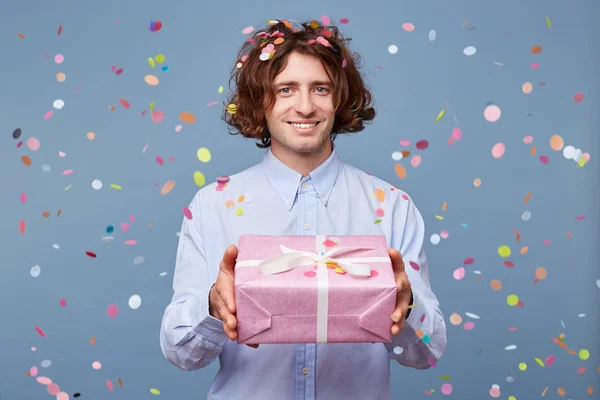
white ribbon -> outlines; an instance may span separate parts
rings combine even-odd
[[[390,262],[390,257],[369,257],[335,258],[335,254],[345,250],[370,250],[374,248],[360,247],[339,247],[327,251],[324,244],[325,236],[316,235],[316,253],[290,249],[280,244],[282,254],[276,256],[266,260],[244,260],[236,263],[236,268],[241,267],[260,266],[261,273],[268,275],[289,271],[297,267],[304,267],[310,265],[317,264],[317,286],[318,290],[317,313],[317,332],[316,343],[327,343],[328,299],[328,274],[326,262],[334,262],[351,275],[368,277],[371,273],[370,265],[357,263],[380,262]]]

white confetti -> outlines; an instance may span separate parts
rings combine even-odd
[[[402,354],[404,350],[403,349],[401,346],[396,346],[393,348],[393,352],[397,355],[398,355]]]
[[[41,271],[41,267],[38,265],[36,265],[31,268],[30,273],[32,277],[36,278],[40,275]]]
[[[141,303],[141,297],[138,295],[132,295],[129,299],[128,303],[130,308],[133,309],[137,309],[140,307]]]
[[[103,185],[102,181],[96,179],[92,181],[92,188],[96,190],[100,190],[101,189]]]
[[[61,110],[64,106],[64,101],[60,99],[58,99],[53,102],[54,109],[55,108]]]
[[[51,361],[46,359],[47,360],[43,360],[40,365],[42,366],[40,367],[46,368],[51,367],[49,366],[53,363]]]
[[[48,165],[44,165],[41,167],[42,171],[47,172],[49,172],[51,169],[52,168]]]
[[[468,56],[471,56],[475,54],[477,50],[476,49],[475,47],[471,46],[467,46],[463,51],[464,54]]]
[[[134,264],[137,265],[138,265],[144,262],[145,260],[146,259],[142,256],[136,256],[133,261]]]
[[[475,319],[479,319],[481,318],[477,315],[469,312],[466,312],[465,315],[470,318]]]
[[[58,249],[61,247],[57,244],[53,244],[53,248]]]
[[[510,346],[506,346],[505,349],[506,350],[508,351],[517,349],[517,346],[515,345],[508,345]]]
[[[402,152],[396,151],[392,153],[392,159],[396,161],[402,160],[403,156]]]
[[[390,45],[388,48],[388,52],[391,54],[396,54],[398,50],[398,47],[395,45]]]
[[[440,239],[441,239],[439,235],[437,234],[433,234],[430,238],[431,243],[434,245],[436,245],[440,243]]]
[[[436,38],[436,31],[434,30],[430,30],[429,35],[429,37],[428,35],[430,41],[433,42]]]
[[[531,211],[526,211],[522,213],[521,219],[524,221],[528,221],[531,217]]]

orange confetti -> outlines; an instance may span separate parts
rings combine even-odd
[[[62,209],[59,209],[57,213],[57,217],[59,217],[61,215]]]
[[[568,349],[567,352],[572,355],[574,355],[578,353],[576,350],[574,350]]]
[[[30,157],[26,156],[21,156],[21,160],[23,164],[27,166],[31,166],[32,165],[32,161]]]
[[[564,349],[567,349],[567,345],[563,342],[560,342],[560,341],[556,344],[560,347]]]
[[[537,147],[533,146],[531,148],[531,156],[535,156],[536,152],[536,148]]]
[[[520,253],[521,255],[522,253],[522,255],[527,253],[529,248],[528,246],[525,246],[521,248]]]
[[[93,346],[97,345],[96,344],[96,337],[94,336],[93,335],[90,339],[90,344]]]
[[[588,386],[587,393],[589,395],[590,395],[594,393],[594,389],[591,385],[589,388]]]
[[[524,204],[526,204],[529,200],[531,197],[531,192],[530,192],[525,196],[524,200]]]
[[[384,202],[385,198],[385,191],[380,188],[377,188],[375,192],[375,196],[378,202]]]
[[[161,195],[165,195],[169,193],[175,186],[175,182],[173,181],[167,181],[163,186],[161,189]]]
[[[516,235],[516,241],[519,242],[521,237],[521,235],[518,231]]]
[[[179,116],[180,119],[184,122],[189,124],[193,124],[196,120],[195,116],[191,113],[187,112],[181,112]]]
[[[407,175],[406,172],[405,168],[400,164],[396,164],[395,167],[395,172],[397,176],[401,179],[405,179]]]
[[[447,206],[447,202],[445,201],[442,206],[442,211],[445,211]]]
[[[44,218],[48,218],[50,215],[51,214],[47,211],[44,211],[42,214],[42,215]]]
[[[546,278],[547,274],[547,270],[543,267],[538,267],[535,272],[535,276],[537,280],[542,280]]]
[[[243,195],[242,195],[238,197],[238,202],[240,202],[240,203],[244,201],[245,200],[245,196]]]
[[[468,24],[468,20],[469,19],[465,20],[461,26],[461,28],[462,28]]]
[[[548,386],[546,386],[546,387],[543,391],[541,395],[541,397],[544,397],[546,394],[548,390]]]
[[[120,99],[120,103],[124,108],[129,109],[131,107],[129,102],[126,100],[122,98]]]
[[[154,222],[155,221],[151,221],[148,225],[149,228],[152,227],[152,226]]]
[[[122,387],[122,380],[119,376],[118,380],[119,386]]]
[[[25,39],[25,35],[20,33],[18,33],[17,36],[23,39]]]
[[[542,52],[542,47],[538,45],[536,45],[531,48],[531,52],[534,54],[538,54]]]
[[[558,395],[563,396],[567,395],[566,394],[566,390],[563,388],[558,388],[557,391]]]
[[[497,280],[492,280],[490,283],[490,285],[491,289],[497,291],[501,290],[502,286],[502,285],[501,281]]]
[[[402,150],[401,153],[403,156],[403,158],[406,158],[412,153],[408,150]]]
[[[115,106],[111,106],[109,109],[111,112],[117,109],[116,108]]]
[[[19,227],[20,234],[24,234],[26,230],[26,224],[24,220],[20,220]]]

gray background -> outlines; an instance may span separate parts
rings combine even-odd
[[[501,398],[536,399],[548,385],[547,398],[558,398],[557,389],[563,386],[569,399],[600,398],[598,338],[598,192],[599,172],[598,27],[599,7],[597,1],[397,1],[391,2],[305,1],[286,4],[260,0],[254,2],[144,1],[2,1],[0,7],[1,88],[0,129],[1,212],[0,328],[0,393],[2,400],[50,398],[44,386],[25,374],[33,366],[71,395],[81,392],[81,399],[154,399],[151,388],[159,388],[162,398],[204,398],[218,367],[218,361],[201,371],[183,373],[168,363],[159,350],[159,330],[163,309],[170,302],[173,266],[182,211],[198,189],[192,179],[194,170],[202,171],[210,183],[218,176],[235,173],[261,160],[262,150],[238,136],[228,136],[218,105],[207,108],[206,103],[226,100],[216,89],[225,86],[246,26],[262,27],[265,19],[319,19],[325,13],[335,22],[347,17],[351,23],[340,26],[364,60],[364,75],[372,88],[378,113],[375,122],[362,133],[336,140],[343,159],[406,190],[414,198],[425,219],[431,280],[448,324],[448,349],[437,367],[422,372],[392,364],[392,398],[426,399],[428,390],[441,397],[441,384],[451,383],[455,399],[486,399],[493,384],[500,385]],[[559,133],[567,144],[591,154],[590,162],[582,168],[549,148],[549,138]],[[408,150],[424,158],[419,168],[410,167],[410,159],[400,160],[409,173],[404,181],[395,176],[393,154],[402,139],[412,140]],[[551,342],[562,332],[570,350],[590,349],[590,358],[584,361]],[[22,128],[21,140],[38,137],[41,149],[18,148],[11,131]],[[167,116],[158,124],[140,113],[153,101]],[[503,114],[497,123],[486,122],[482,113],[488,103],[498,104]],[[150,68],[146,58],[164,53],[170,72]],[[181,111],[193,112],[198,120],[175,133]],[[496,249],[509,244],[515,268],[506,268]],[[468,257],[475,258],[459,282],[451,274]],[[203,164],[195,157],[199,146],[212,150],[212,161]],[[500,160],[490,156],[493,144],[504,141],[507,152]],[[464,137],[450,147],[447,140],[458,121]],[[506,297],[514,292],[526,303],[523,308],[507,306]],[[57,98],[66,104],[46,121],[43,117]],[[546,279],[534,285],[534,270],[541,265],[549,271]],[[433,246],[428,237],[447,229],[450,237]],[[533,135],[538,154],[533,158],[522,137]],[[143,298],[140,309],[130,309],[127,300],[136,293]],[[177,182],[172,192],[162,197],[159,190],[168,179]],[[542,368],[533,359],[555,355],[555,364]],[[163,21],[162,31],[151,34],[147,26],[152,19]],[[143,81],[146,74],[156,74],[161,83],[153,88]],[[106,309],[110,303],[119,306],[119,316],[109,319]],[[464,323],[456,327],[448,321],[453,312],[461,314]],[[113,242],[102,241],[108,225],[114,225]],[[430,148],[418,152],[415,142],[427,138]],[[122,232],[120,225],[135,216],[130,232]],[[491,279],[502,280],[502,291],[491,290]],[[475,45],[478,53],[468,58],[462,50]],[[534,85],[528,96],[520,88],[527,80]],[[448,102],[449,110],[437,124],[435,118]],[[104,182],[101,191],[91,188],[94,178]],[[34,264],[42,268],[37,279],[29,273]],[[411,21],[416,30],[407,33],[400,26]],[[572,100],[577,91],[586,94],[583,103]],[[21,218],[28,224],[24,236],[18,232]],[[27,168],[19,159],[29,155],[34,163]],[[131,110],[119,106],[120,97],[131,102]],[[59,52],[66,56],[63,65],[53,62]],[[65,83],[55,81],[58,71],[67,74]],[[125,71],[118,76],[109,70],[113,64]],[[473,331],[462,328],[466,321],[476,322]],[[534,44],[543,46],[541,54],[531,54]],[[427,38],[431,28],[438,33],[433,43]],[[533,214],[528,222],[520,218],[527,209]],[[399,46],[396,55],[387,52],[390,44]],[[42,338],[33,327],[40,326],[48,335]],[[107,378],[116,386],[111,394],[106,387]],[[166,160],[162,167],[154,160],[158,154]],[[484,182],[477,189],[472,183],[477,176]],[[518,254],[521,246],[530,246],[527,255]],[[101,370],[92,369],[93,360],[102,362]],[[519,372],[518,363],[527,362],[528,370]],[[29,197],[25,205],[19,201],[22,191]],[[134,247],[123,244],[129,238],[138,241]],[[587,396],[587,386],[595,386],[594,396]],[[540,154],[550,157],[547,165],[539,161]],[[142,264],[133,264],[136,256],[146,257]],[[529,191],[533,194],[527,205],[522,201]],[[86,132],[95,132],[95,140],[87,140]],[[85,251],[95,251],[97,258],[86,257]],[[122,185],[121,191],[110,188],[111,183]],[[522,234],[517,244],[514,229]]]

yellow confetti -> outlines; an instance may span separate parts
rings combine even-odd
[[[110,187],[117,190],[122,190],[122,187],[120,185],[114,184],[110,184]]]
[[[72,184],[70,184],[66,187],[65,188],[64,190],[66,191],[69,190],[72,186]]]
[[[159,54],[155,56],[155,61],[160,64],[164,62],[165,60],[165,56],[163,54]]]
[[[203,173],[199,171],[195,171],[193,175],[193,179],[196,185],[200,187],[204,186],[206,182],[206,179]]]
[[[159,390],[155,388],[151,388],[150,391],[151,393],[156,395],[160,395],[160,391]]]
[[[578,354],[580,359],[583,360],[587,360],[589,358],[590,354],[588,350],[586,349],[581,349]]]
[[[335,272],[339,274],[346,274],[346,272],[343,268],[339,267],[338,267],[334,269]]]
[[[154,60],[150,57],[148,57],[148,61],[149,65],[153,68],[155,68],[155,64]]]
[[[498,253],[501,257],[506,258],[510,256],[511,252],[510,248],[508,246],[504,245],[498,248]]]
[[[552,28],[551,23],[549,17],[546,17],[546,21],[549,28]]]
[[[535,360],[541,367],[545,367],[544,363],[541,359],[536,357]]]
[[[239,216],[243,215],[243,210],[242,208],[238,208],[236,211],[236,215]]]
[[[435,218],[439,220],[444,220],[444,217],[439,215],[435,215]]]
[[[211,155],[210,150],[204,147],[202,147],[197,150],[197,158],[202,162],[209,162],[211,159]]]
[[[218,91],[219,95],[220,94],[222,93],[224,88],[222,87],[224,86],[219,86]]]
[[[436,123],[440,121],[445,114],[445,109],[442,109],[442,110],[437,117],[435,121]]]
[[[155,107],[155,103],[153,100],[150,104],[150,113],[153,113]]]
[[[527,364],[523,362],[521,362],[518,367],[520,367],[518,368],[522,371],[525,371],[527,368]]]
[[[515,306],[519,303],[519,299],[517,295],[512,294],[507,297],[507,304],[511,306]]]

